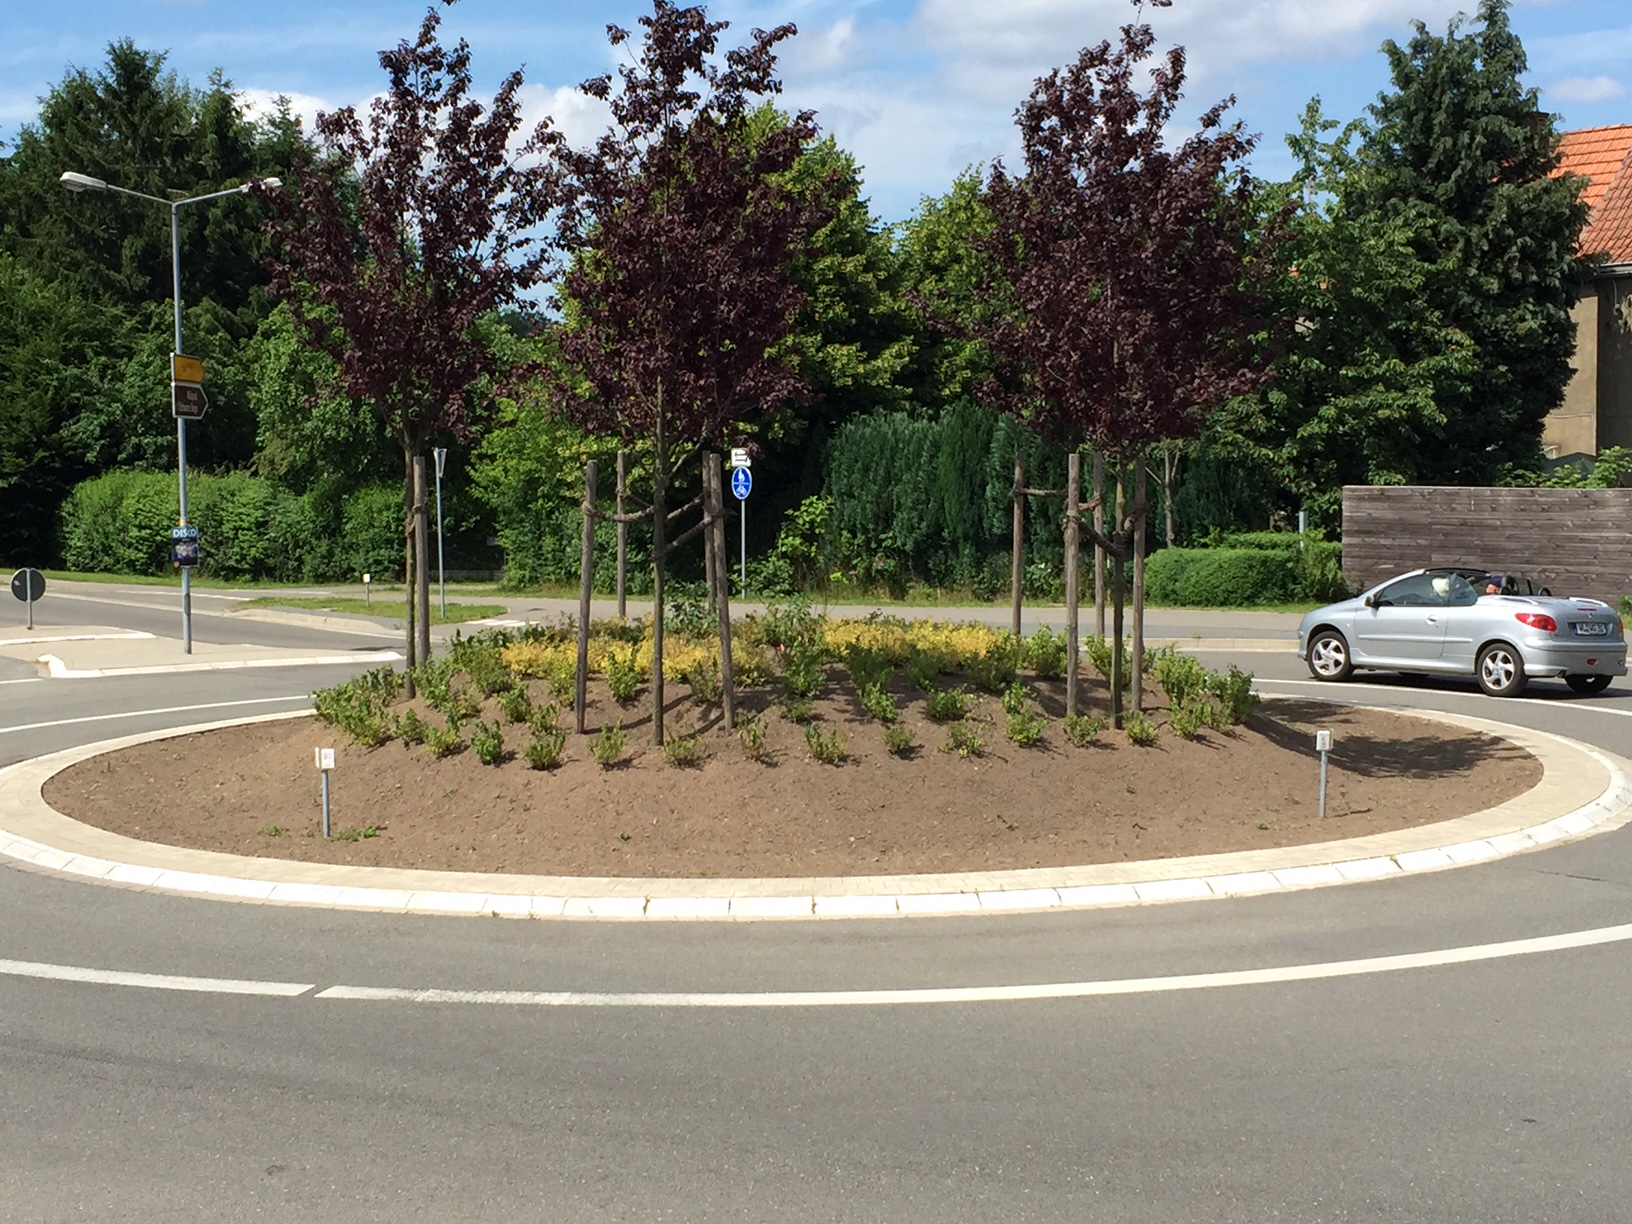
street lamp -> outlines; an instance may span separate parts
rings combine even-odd
[[[231,189],[186,198],[166,199],[117,186],[88,175],[68,171],[61,174],[59,181],[68,190],[77,193],[88,191],[115,193],[149,201],[169,208],[171,221],[174,322],[174,354],[183,355],[181,293],[179,251],[179,210],[182,206],[248,192],[253,184],[253,180]],[[186,418],[178,415],[177,425],[179,524],[184,527],[188,525],[186,441]],[[190,593],[191,566],[182,566],[182,628],[184,653],[192,653]],[[276,189],[282,186],[280,178],[268,177],[256,181],[267,187]]]
[[[434,449],[436,489],[439,597],[442,617],[446,621],[446,598],[443,541],[442,480],[447,453],[447,448],[439,447]]]

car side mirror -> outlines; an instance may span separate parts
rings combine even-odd
[[[1364,597],[1363,605],[1370,608],[1377,607],[1375,594],[1369,594]]]

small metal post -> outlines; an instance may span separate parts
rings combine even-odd
[[[442,619],[446,621],[446,601],[443,535],[442,495],[441,491],[442,479],[447,452],[446,448],[435,448],[433,452],[435,461],[436,477],[437,530],[438,548],[438,574],[440,607]]]
[[[34,627],[32,612],[33,597],[32,592],[33,589],[32,584],[25,579],[25,585],[27,597],[26,601],[27,615],[27,630],[32,631]]]
[[[1328,757],[1332,742],[1332,732],[1328,730],[1319,730],[1316,735],[1316,747],[1320,754],[1319,809],[1319,816],[1322,820],[1326,817],[1327,801]]]
[[[365,594],[365,607],[371,607],[371,573],[365,572],[362,576],[362,582]]]
[[[314,748],[315,763],[321,774],[322,784],[322,836],[328,840],[331,835],[330,804],[330,772],[335,766],[336,756],[334,748]]]
[[[174,349],[175,354],[183,354],[180,264],[179,259],[179,205],[173,201],[170,206],[171,217],[173,295]],[[187,419],[178,415],[176,419],[177,427],[178,476],[178,505],[180,526],[188,526],[187,453]],[[192,654],[191,597],[191,566],[182,566],[182,628],[184,653]]]
[[[746,556],[746,499],[739,499],[740,539],[740,571],[741,593],[745,599],[747,591]]]

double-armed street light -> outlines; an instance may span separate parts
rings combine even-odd
[[[126,195],[161,205],[170,209],[174,322],[174,351],[172,361],[172,384],[192,380],[179,378],[177,358],[183,358],[182,315],[179,246],[179,211],[183,206],[248,192],[255,183],[274,189],[281,187],[281,179],[270,177],[254,180],[233,188],[196,196],[168,199],[121,187],[88,175],[69,171],[62,174],[59,181],[67,189],[76,193],[90,191]],[[179,531],[172,537],[185,546],[196,540],[196,534],[188,536],[187,461],[186,457],[187,419],[177,407],[176,411],[179,495]],[[184,653],[192,653],[190,590],[191,564],[182,559],[182,628]],[[193,411],[200,412],[205,401],[199,389]],[[201,380],[203,367],[193,364]]]

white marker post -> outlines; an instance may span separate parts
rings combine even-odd
[[[330,773],[336,766],[336,749],[319,747],[314,749],[315,764],[322,777],[322,836],[327,840],[331,834],[330,811]]]
[[[1331,749],[1333,736],[1331,730],[1319,730],[1316,734],[1316,748],[1321,757],[1319,791],[1319,815],[1322,820],[1326,817],[1327,797],[1328,755]]]
[[[365,607],[371,606],[371,573],[365,572],[362,575],[362,582],[365,594]]]

